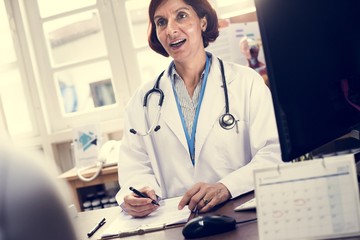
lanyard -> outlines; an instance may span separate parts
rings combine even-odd
[[[199,116],[200,108],[202,101],[205,89],[208,76],[210,69],[210,61],[209,56],[206,56],[206,60],[205,71],[203,79],[199,97],[198,103],[197,105],[194,119],[191,133],[191,137],[187,131],[185,119],[174,87],[173,85],[173,89],[176,100],[178,111],[180,115],[181,120],[184,132],[185,132],[188,148],[190,153],[190,157],[193,165],[195,164],[195,137],[198,118]]]

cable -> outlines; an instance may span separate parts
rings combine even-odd
[[[118,154],[117,149],[118,151],[120,141],[114,140],[109,140],[102,145],[97,156],[98,160],[97,162],[88,166],[78,168],[77,173],[78,176],[82,181],[89,182],[95,179],[100,174],[102,169],[107,161],[111,161],[110,158],[114,158],[115,156],[117,159]],[[93,176],[89,177],[85,177],[84,175],[84,171],[92,168],[96,168],[96,170]]]
[[[257,218],[253,218],[253,219],[244,220],[242,221],[236,222],[236,224],[242,224],[250,222],[257,221]]]
[[[77,170],[77,174],[78,176],[82,181],[89,182],[95,179],[100,173],[103,167],[104,163],[103,161],[96,162],[98,163],[86,167],[80,168]],[[85,177],[83,174],[83,171],[87,170],[95,167],[97,167],[97,169],[93,176],[89,177]]]

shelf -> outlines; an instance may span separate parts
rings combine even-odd
[[[93,180],[94,181],[86,182],[81,180],[77,175],[77,169],[75,168],[71,169],[68,171],[60,175],[59,178],[62,179],[66,180],[70,186],[73,195],[74,201],[74,203],[78,211],[82,210],[81,206],[82,204],[81,195],[80,197],[79,190],[82,188],[88,187],[92,187],[97,185],[101,185],[109,183],[118,183],[118,178],[117,165],[114,166],[104,167],[101,171],[98,177]],[[86,171],[84,171],[84,175],[85,177],[89,177],[93,175],[95,173],[96,169],[90,169]]]

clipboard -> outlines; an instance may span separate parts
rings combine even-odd
[[[147,233],[163,230],[178,227],[183,226],[186,224],[184,223],[176,223],[172,224],[169,224],[155,225],[143,227],[141,227],[137,229],[124,232],[121,232],[113,234],[102,234],[101,239],[102,240],[118,238],[120,238],[137,235],[141,235]]]
[[[258,222],[259,239],[274,239],[279,240],[284,239],[288,240],[295,239],[326,239],[356,236],[360,236],[360,219],[359,196],[357,177],[354,154],[344,155],[293,163],[285,163],[276,167],[260,169],[254,171],[255,190]]]
[[[179,211],[177,207],[182,197],[175,197],[177,198],[172,198],[159,201],[160,207],[156,211],[152,213],[148,216],[143,218],[135,218],[127,214],[123,210],[121,213],[111,224],[108,228],[103,231],[101,235],[101,239],[107,239],[120,238],[135,235],[139,235],[151,232],[182,226],[186,223],[188,219],[191,212],[187,207]]]

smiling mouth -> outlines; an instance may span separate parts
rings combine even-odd
[[[179,40],[175,42],[170,43],[170,47],[179,47],[185,43],[186,41],[186,39],[181,39],[183,40]]]

